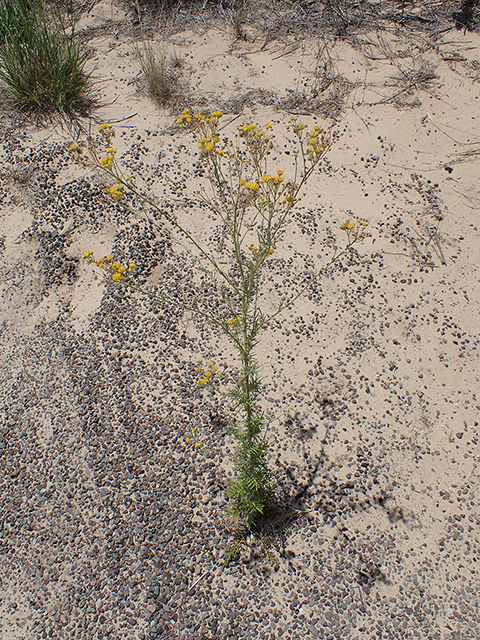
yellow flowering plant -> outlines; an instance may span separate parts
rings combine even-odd
[[[101,269],[104,277],[104,282],[121,283],[127,284],[133,281],[133,272],[136,267],[136,263],[130,263],[127,265],[122,265],[114,259],[114,255],[108,255],[108,256],[96,259],[94,255],[93,251],[88,251],[81,257],[89,264],[94,264]]]
[[[234,141],[220,135],[221,112],[215,111],[208,115],[194,114],[186,108],[177,120],[178,127],[186,128],[196,141],[213,188],[213,197],[203,199],[221,224],[229,243],[220,256],[199,241],[193,232],[181,225],[174,215],[163,209],[138,189],[132,178],[125,178],[117,161],[113,141],[115,133],[110,124],[99,127],[100,142],[89,138],[88,153],[83,153],[80,145],[70,146],[70,152],[85,166],[92,165],[112,180],[113,184],[105,192],[133,213],[165,231],[195,259],[203,273],[208,274],[216,289],[220,304],[214,309],[198,300],[185,302],[139,286],[135,279],[135,265],[122,265],[111,256],[97,260],[91,251],[84,254],[84,259],[102,270],[106,281],[128,286],[151,297],[197,314],[223,331],[239,355],[240,365],[235,388],[231,391],[233,412],[229,429],[239,444],[235,467],[236,476],[227,488],[232,502],[232,511],[250,526],[272,505],[275,497],[275,479],[268,466],[267,419],[260,406],[262,386],[255,350],[261,335],[274,318],[293,305],[321,275],[355,244],[367,236],[366,223],[346,221],[340,228],[347,233],[347,242],[342,249],[336,247],[328,263],[318,268],[290,298],[280,299],[274,311],[264,312],[260,292],[266,264],[281,241],[292,210],[300,198],[300,192],[331,146],[333,139],[331,132],[316,126],[309,131],[306,125],[293,118],[288,125],[298,147],[293,154],[292,178],[287,180],[283,170],[269,171],[268,157],[273,148],[271,124],[261,126],[249,123],[239,126]],[[200,360],[197,364],[198,385],[215,391],[220,374],[212,361],[204,365]],[[134,210],[124,197],[128,192],[142,207]],[[149,207],[156,212],[154,217],[148,213]]]
[[[199,377],[197,382],[197,386],[208,390],[213,396],[219,389],[219,383],[222,377],[222,375],[217,365],[211,360],[204,365],[203,360],[199,359],[196,363],[195,371]]]

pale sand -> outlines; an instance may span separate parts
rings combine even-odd
[[[215,359],[228,378],[234,375],[234,355],[226,342],[188,317],[157,316],[147,302],[131,295],[115,310],[111,296],[92,269],[80,261],[74,278],[50,281],[38,237],[52,230],[68,238],[62,260],[78,258],[87,249],[101,255],[134,245],[117,236],[123,218],[100,202],[93,206],[98,227],[84,217],[84,201],[52,204],[49,216],[42,209],[41,186],[2,183],[3,282],[2,325],[5,465],[13,470],[2,487],[6,511],[14,515],[2,534],[7,549],[0,584],[0,629],[2,639],[41,638],[41,628],[65,638],[249,638],[480,638],[478,469],[480,248],[479,34],[450,31],[423,54],[406,38],[369,33],[355,49],[343,42],[329,43],[330,60],[349,92],[334,127],[340,134],[322,170],[311,179],[284,240],[272,259],[267,288],[301,278],[306,263],[320,267],[343,240],[338,224],[347,218],[368,220],[372,238],[357,246],[358,256],[338,267],[264,335],[257,352],[267,385],[265,407],[278,416],[271,428],[272,453],[285,494],[294,496],[306,487],[301,505],[309,514],[285,527],[280,567],[275,573],[256,562],[225,567],[219,562],[225,546],[223,489],[233,440],[211,425],[209,398],[190,397],[196,358]],[[177,215],[201,239],[210,242],[217,222],[203,209],[181,207],[181,198],[192,198],[205,181],[190,174],[198,152],[189,137],[172,128],[176,116],[158,109],[137,87],[139,72],[133,39],[111,31],[92,40],[105,105],[96,115],[104,122],[116,122],[118,156],[144,181],[161,164],[151,193],[174,204]],[[186,95],[206,98],[205,112],[256,89],[271,92],[279,100],[296,90],[311,98],[318,45],[314,39],[288,43],[233,42],[225,28],[177,33],[165,45],[182,59],[181,77]],[[225,134],[246,121],[275,124],[279,167],[289,172],[289,159],[280,154],[290,112],[249,102],[241,114],[225,112]],[[179,286],[176,267],[191,269],[175,251],[159,261],[142,253],[149,285]],[[90,392],[89,416],[98,401],[99,429],[94,436],[82,406],[79,344],[84,346],[85,369],[108,385]],[[398,96],[396,77],[428,63],[436,75],[427,86]],[[58,128],[30,132],[21,142],[22,150],[67,143],[69,137]],[[122,12],[105,0],[79,26],[86,27],[123,19]],[[65,162],[54,177],[58,190],[86,174],[79,167]],[[71,587],[83,583],[93,597],[81,615]],[[129,402],[132,418],[152,427],[130,439],[128,421],[121,421]],[[65,499],[67,479],[54,481],[63,466],[78,482],[71,498]],[[139,481],[133,469],[117,487],[113,478],[139,462],[149,473]],[[102,438],[107,431],[105,467],[119,461],[102,481]],[[113,391],[121,372],[131,376],[119,399]],[[258,602],[260,626],[246,616],[253,602]],[[299,109],[305,123],[332,124],[327,118],[307,116]],[[162,524],[150,524],[160,495]],[[1,157],[3,174],[11,164],[7,143]],[[204,444],[203,452],[185,444],[186,435]],[[142,230],[129,229],[130,239],[141,241]],[[265,295],[266,308],[274,308],[273,291]],[[179,514],[193,529],[177,528]],[[38,224],[29,240],[24,235],[36,219]],[[145,505],[132,517],[128,504]],[[126,536],[120,546],[114,541],[119,530]],[[25,413],[11,413],[19,401]],[[180,574],[186,584],[169,582]],[[225,616],[234,611],[236,626]],[[56,533],[54,543],[42,531]]]

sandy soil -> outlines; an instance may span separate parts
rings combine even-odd
[[[106,0],[83,16],[79,28],[88,29],[104,106],[95,114],[99,121],[114,123],[119,160],[206,243],[216,243],[218,221],[199,203],[197,189],[206,183],[197,169],[198,151],[188,136],[174,127],[177,112],[189,104],[196,110],[222,109],[227,136],[242,122],[272,123],[277,134],[273,168],[290,169],[285,126],[293,114],[309,124],[333,125],[340,135],[295,211],[284,241],[269,264],[265,304],[273,304],[276,287],[287,290],[312,268],[328,261],[334,243],[344,241],[338,225],[348,217],[368,220],[372,236],[332,270],[263,337],[258,353],[265,377],[265,407],[278,417],[271,427],[272,459],[290,517],[270,524],[259,535],[280,559],[275,569],[258,557],[260,542],[253,539],[238,561],[224,567],[222,559],[231,536],[225,521],[224,489],[231,467],[232,439],[225,433],[221,407],[195,390],[195,360],[214,358],[229,382],[235,374],[235,358],[225,340],[190,316],[106,285],[79,257],[87,250],[134,260],[145,285],[176,293],[188,284],[205,291],[188,258],[105,198],[99,179],[73,163],[65,149],[72,136],[61,127],[7,133],[0,152],[2,219],[1,395],[2,496],[0,634],[2,639],[61,638],[480,638],[479,438],[480,250],[480,81],[479,34],[450,30],[438,36],[408,29],[365,33],[351,40],[288,37],[263,43],[246,24],[247,40],[235,40],[223,22],[171,34],[149,33],[152,44],[179,58],[177,106],[159,109],[143,91],[134,37],[123,9]]]

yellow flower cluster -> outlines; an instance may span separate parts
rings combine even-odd
[[[195,136],[199,139],[199,149],[205,154],[209,155],[213,153],[219,156],[224,156],[224,151],[216,146],[220,141],[217,131],[217,126],[219,119],[224,115],[219,111],[213,111],[208,117],[201,114],[192,115],[189,109],[185,109],[177,120],[177,125],[185,125],[190,126],[193,131]]]
[[[190,125],[192,122],[205,123],[209,125],[214,126],[218,123],[218,121],[223,115],[223,113],[219,111],[213,111],[210,115],[206,117],[201,114],[197,114],[192,116],[190,109],[186,108],[182,112],[176,123],[178,125]]]
[[[340,229],[344,231],[352,231],[354,228],[355,230],[355,224],[351,223],[349,219],[348,218],[345,222],[340,225]]]
[[[116,150],[112,148],[112,139],[115,135],[112,125],[104,123],[98,126],[98,130],[105,144],[109,147],[107,151],[109,155],[113,156],[116,152]]]
[[[124,186],[122,183],[117,183],[117,184],[109,188],[105,189],[105,193],[106,193],[110,195],[115,199],[120,198],[123,196]]]
[[[307,127],[307,125],[301,122],[297,122],[297,118],[296,117],[292,117],[289,121],[289,125],[291,125],[294,133],[300,139],[298,140],[302,140],[303,136],[303,132]]]
[[[93,263],[103,270],[106,280],[112,279],[114,283],[118,283],[125,280],[127,275],[131,276],[131,272],[135,269],[136,265],[135,263],[129,263],[128,267],[121,264],[115,260],[113,255],[108,255],[102,258],[95,259],[93,251],[88,251],[81,256],[89,264]]]
[[[258,248],[253,244],[250,244],[248,248],[251,251],[255,253],[258,252]],[[270,247],[267,252],[267,256],[271,256],[272,255],[274,251],[273,247]],[[262,250],[266,247],[262,246],[261,248]]]
[[[238,324],[242,319],[241,317],[237,317],[231,319],[226,322],[227,325],[232,326]]]
[[[118,152],[113,147],[109,146],[107,149],[107,156],[104,157],[99,160],[101,166],[106,167],[108,167],[107,168],[112,166],[114,159],[114,155]],[[110,142],[110,140],[107,141]]]
[[[222,376],[218,369],[218,366],[212,361],[207,362],[206,367],[203,366],[203,360],[197,360],[195,372],[201,376],[197,383],[199,387],[207,385],[212,384]]]
[[[249,123],[251,124],[244,125],[237,127],[237,129],[240,133],[241,134],[248,134],[251,132],[255,132],[256,129],[256,125]]]
[[[112,138],[116,135],[111,124],[102,124],[98,126],[98,131],[106,147],[106,155],[99,159],[96,153],[96,147],[95,142],[91,136],[89,139],[89,149],[92,153],[92,158],[89,158],[88,155],[83,155],[83,150],[78,143],[74,142],[68,145],[68,149],[74,156],[76,161],[86,167],[92,162],[97,166],[107,169],[113,166],[114,161],[114,157],[117,151],[112,145]],[[114,194],[118,196],[119,194]]]
[[[80,145],[75,142],[73,142],[68,145],[68,150],[72,155],[75,161],[76,162],[86,167],[89,161],[88,155],[84,154],[84,151]]]
[[[180,116],[177,121],[177,125],[189,124],[193,121],[192,120],[190,109],[186,108],[182,112]]]
[[[361,221],[357,220],[357,223],[352,223],[348,218],[345,222],[340,225],[340,229],[346,232],[349,239],[350,240],[351,233],[355,231],[354,235],[355,239],[367,237],[371,235],[365,231],[368,225],[368,221]]]
[[[284,172],[282,170],[278,170],[277,172],[277,176],[270,175],[266,175],[262,176],[262,182],[266,184],[271,183],[276,186],[280,185],[284,180],[283,175]]]
[[[317,161],[324,152],[329,146],[325,136],[325,131],[321,128],[319,126],[315,126],[313,130],[309,134],[307,146],[307,154],[312,162]]]
[[[201,138],[198,146],[200,150],[209,153],[214,150],[215,146],[219,141],[219,137],[215,134],[211,136]],[[223,153],[218,152],[222,150],[216,150],[217,154],[222,155]]]
[[[240,137],[242,137],[250,140],[255,139],[260,140],[264,142],[268,142],[269,138],[263,130],[262,128],[254,124],[251,123],[237,127]],[[267,130],[271,129],[271,125],[266,125]]]
[[[185,443],[188,444],[190,443],[192,439],[197,439],[198,437],[198,429],[199,428],[195,427],[192,430],[192,438],[189,436],[185,437]],[[203,451],[205,447],[204,446],[201,442],[194,442],[195,447],[199,448]]]

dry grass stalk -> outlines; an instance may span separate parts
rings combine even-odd
[[[143,44],[143,49],[137,48],[137,52],[141,69],[145,80],[147,93],[158,106],[163,107],[173,99],[178,87],[178,76],[173,70],[173,66],[177,67],[181,66],[181,62],[176,56],[170,64],[167,59],[167,56],[163,50],[156,52],[151,44]]]

